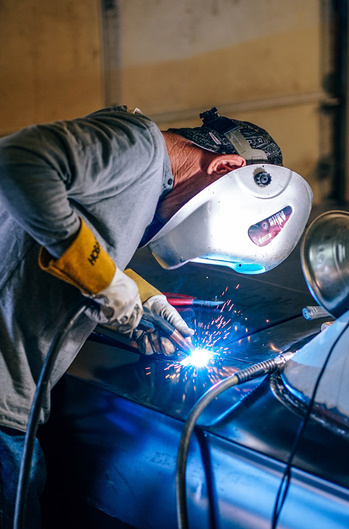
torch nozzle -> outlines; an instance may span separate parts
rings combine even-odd
[[[191,342],[184,338],[182,334],[170,323],[166,320],[157,314],[152,313],[149,309],[144,309],[144,313],[140,323],[145,329],[145,326],[154,325],[158,327],[162,332],[166,336],[173,342],[177,344],[179,348],[188,354],[192,353],[195,349]]]
[[[176,329],[175,329],[169,337],[169,338],[177,344],[179,348],[186,352],[190,354],[191,353],[196,350],[195,349],[195,348],[191,342],[184,338],[182,334]]]

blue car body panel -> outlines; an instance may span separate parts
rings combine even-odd
[[[316,304],[308,291],[301,272],[298,247],[284,263],[264,276],[239,276],[230,270],[191,264],[174,271],[164,272],[143,249],[133,259],[132,267],[161,290],[190,294],[200,298],[230,300],[223,309],[185,308],[181,314],[196,330],[196,344],[210,344],[210,336],[215,336],[215,358],[209,365],[201,369],[180,364],[181,357],[140,356],[133,343],[116,334],[105,336],[102,329],[97,329],[86,343],[67,373],[54,389],[51,418],[39,433],[47,457],[48,480],[43,502],[46,525],[51,529],[58,527],[115,528],[160,529],[177,527],[175,484],[178,446],[184,423],[192,407],[204,392],[214,384],[238,370],[287,350],[295,350],[319,332],[323,320],[307,321],[302,316],[302,307]],[[253,529],[270,528],[276,497],[287,461],[302,418],[302,413],[291,407],[275,392],[275,385],[281,384],[280,377],[272,375],[229,389],[212,402],[201,416],[190,443],[187,470],[187,498],[190,529],[227,528]],[[349,527],[349,439],[311,420],[306,428],[292,464],[290,487],[277,526],[281,528],[307,529],[311,527],[343,529]]]

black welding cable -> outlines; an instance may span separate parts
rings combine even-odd
[[[21,462],[19,478],[17,489],[14,517],[13,529],[23,529],[25,526],[25,512],[31,466],[33,451],[44,391],[48,384],[56,359],[65,340],[68,334],[80,316],[91,304],[91,300],[88,299],[81,302],[71,311],[61,327],[56,334],[52,342],[41,371],[29,416]]]
[[[329,361],[334,349],[344,333],[349,328],[349,321],[342,331],[332,344],[315,383],[309,403],[305,414],[300,424],[292,446],[287,462],[278,490],[274,506],[271,529],[276,529],[277,525],[289,488],[291,476],[291,466],[307,424],[308,424],[318,388]]]
[[[277,369],[282,369],[285,364],[293,355],[293,353],[285,353],[266,361],[255,364],[247,368],[237,372],[231,376],[219,382],[207,390],[200,398],[191,410],[185,423],[181,435],[177,457],[176,480],[176,492],[178,529],[189,529],[186,495],[186,469],[188,452],[190,440],[197,421],[206,408],[215,398],[228,389],[234,386],[275,371]]]

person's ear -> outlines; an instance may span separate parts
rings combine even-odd
[[[246,166],[246,161],[243,157],[239,155],[230,154],[228,155],[220,155],[214,158],[209,164],[207,168],[207,174],[210,175],[220,177],[229,172],[242,167]]]

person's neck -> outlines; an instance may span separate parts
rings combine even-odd
[[[175,187],[190,179],[194,173],[196,173],[202,170],[202,166],[201,159],[203,151],[186,139],[176,134],[169,131],[162,132],[164,137],[167,150],[171,163],[171,167],[174,178],[174,187]]]
[[[157,216],[161,221],[166,222],[179,209],[189,200],[213,181],[215,180],[207,174],[207,168],[210,161],[215,155],[198,147],[184,138],[174,133],[164,130],[163,134],[171,163],[171,167],[174,179],[174,185],[172,190],[164,198],[158,207]]]

